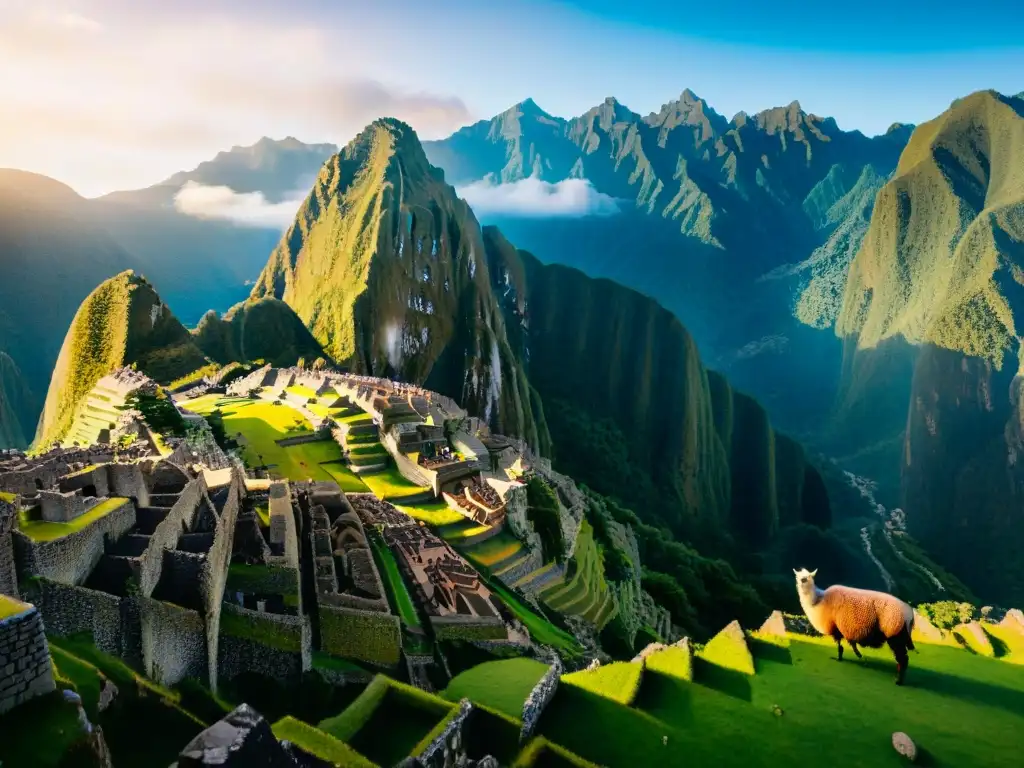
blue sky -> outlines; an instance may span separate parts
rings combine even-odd
[[[894,122],[920,122],[938,114],[955,98],[985,87],[1012,94],[1024,90],[1024,39],[1021,11],[1010,2],[934,3],[864,0],[854,5],[752,2],[559,1],[388,0],[380,3],[345,0],[182,0],[173,3],[150,0],[0,0],[0,55],[9,76],[0,82],[0,103],[19,119],[0,124],[0,164],[44,172],[88,194],[151,184],[235,144],[251,144],[263,135],[345,143],[368,121],[387,113],[409,121],[424,138],[441,137],[462,125],[492,115],[529,96],[551,113],[573,117],[611,95],[643,115],[690,88],[726,117],[799,101],[807,111],[835,117],[840,127],[878,134]]]

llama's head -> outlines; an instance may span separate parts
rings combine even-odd
[[[814,589],[814,578],[818,570],[810,571],[803,569],[798,570],[794,569],[794,573],[796,578],[797,592],[811,594]]]

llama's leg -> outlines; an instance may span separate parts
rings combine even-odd
[[[897,673],[895,681],[897,685],[902,685],[904,681],[905,675],[909,660],[905,639],[902,634],[887,639],[887,643],[894,654],[897,664]]]
[[[833,634],[833,638],[836,642],[838,655],[837,660],[842,662],[844,649],[842,643],[843,638],[841,634],[836,630]]]
[[[850,646],[852,650],[857,658],[862,658],[862,655],[857,646],[857,644],[851,641]]]

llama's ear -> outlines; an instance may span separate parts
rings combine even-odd
[[[799,575],[799,571],[798,573],[797,569],[793,569],[793,573],[796,575]]]
[[[814,571],[810,572],[809,576],[810,575],[812,577],[816,576],[817,570],[816,568]]]

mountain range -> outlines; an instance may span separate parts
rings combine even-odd
[[[43,252],[78,252],[74,302],[50,300],[52,284],[30,269],[21,280],[39,286],[55,317],[33,322],[42,306],[4,302],[8,325],[36,336],[24,343],[4,333],[0,418],[17,411],[20,423],[0,430],[10,445],[30,436],[42,401],[39,368],[51,367],[74,305],[100,280],[129,267],[140,271],[189,324],[244,297],[241,284],[259,273],[249,298],[225,316],[209,315],[194,335],[207,358],[261,357],[242,344],[248,313],[263,313],[271,331],[248,339],[287,337],[289,353],[317,351],[355,370],[417,381],[452,395],[504,433],[519,435],[599,492],[631,499],[638,512],[709,554],[721,554],[750,574],[773,572],[781,541],[800,524],[879,525],[875,504],[904,508],[910,533],[979,593],[1010,601],[1024,592],[1021,510],[1018,308],[1022,306],[1024,101],[992,92],[973,93],[922,126],[897,125],[872,138],[803,111],[798,103],[727,120],[688,90],[644,118],[611,98],[572,120],[551,116],[529,100],[440,141],[420,143],[411,128],[391,119],[376,122],[340,151],[290,140],[239,148],[146,190],[86,202],[55,183],[35,177],[37,216],[83,233],[73,245],[57,240]],[[315,176],[285,234],[180,211],[182,189],[217,187],[279,205]],[[556,188],[572,181],[615,205],[594,215],[543,216],[493,208],[474,214],[473,193],[536,182]],[[874,498],[847,509],[843,469],[878,482]],[[38,240],[20,220],[5,223],[6,252],[36,253]],[[25,343],[48,352],[31,361]]]

